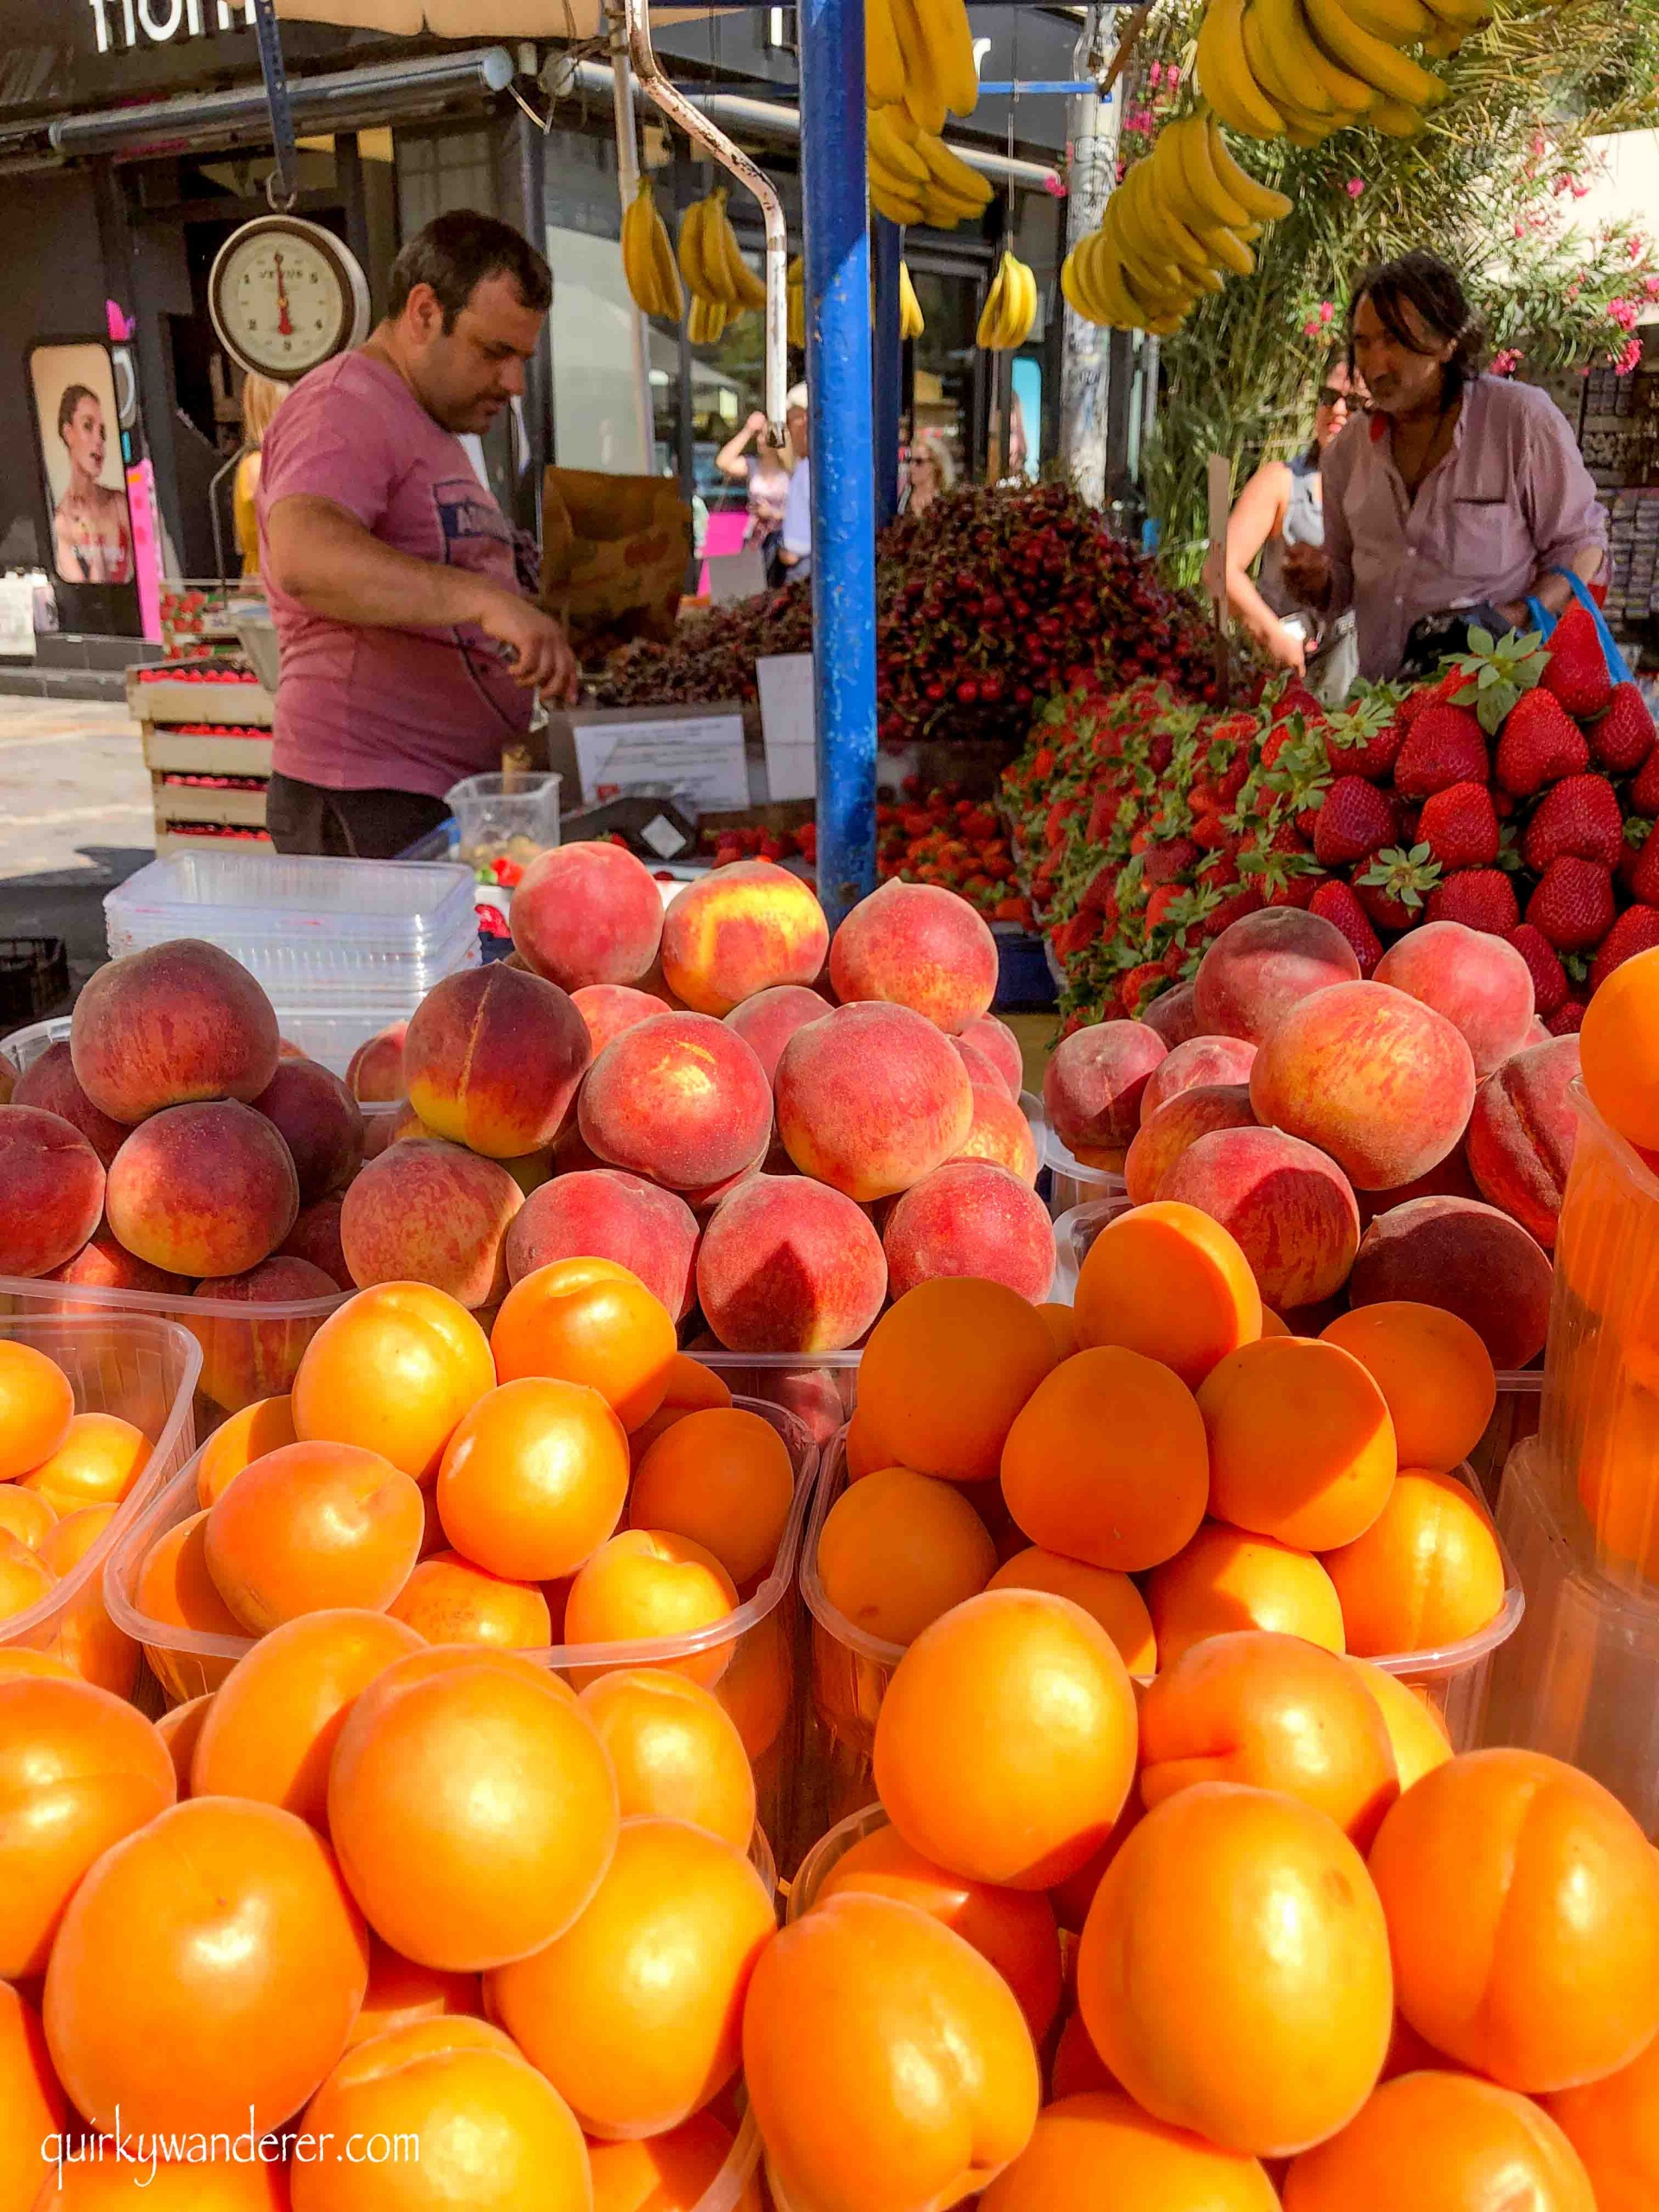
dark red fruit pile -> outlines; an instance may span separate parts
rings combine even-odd
[[[1148,675],[1196,699],[1214,696],[1213,650],[1205,612],[1197,598],[1165,585],[1150,559],[1115,537],[1070,488],[1058,485],[1007,488],[963,487],[888,526],[878,540],[877,696],[880,741],[893,747],[925,738],[1022,741],[1036,702],[1088,671],[1107,670],[1125,683]],[[764,654],[806,651],[811,645],[810,593],[793,587],[709,613],[671,646],[638,645],[620,655],[595,689],[601,705],[753,700],[755,659]]]
[[[1659,759],[1652,716],[1634,684],[1612,685],[1592,622],[1575,608],[1545,644],[1535,633],[1475,650],[1421,687],[1363,686],[1344,709],[1326,713],[1297,684],[1268,684],[1259,704],[1222,716],[1203,715],[1146,683],[1114,696],[1084,685],[1048,708],[1005,785],[1030,890],[1065,977],[1065,1011],[1084,1020],[1136,1010],[1194,969],[1205,944],[1233,918],[1266,903],[1309,906],[1340,926],[1369,976],[1388,941],[1421,921],[1453,920],[1504,937],[1522,951],[1533,972],[1538,1013],[1556,1034],[1576,1030],[1590,994],[1620,961],[1659,942]]]

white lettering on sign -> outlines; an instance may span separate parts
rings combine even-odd
[[[253,27],[255,21],[255,0],[86,0],[93,16],[97,50],[102,55],[119,44],[129,51],[142,42],[167,43],[181,34],[189,38]]]

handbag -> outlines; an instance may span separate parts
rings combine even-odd
[[[1578,602],[1588,613],[1595,626],[1604,652],[1611,681],[1615,684],[1633,681],[1632,673],[1624,659],[1602,611],[1580,578],[1570,570],[1557,567],[1549,573],[1567,580]],[[1535,626],[1547,640],[1552,633],[1559,619],[1535,598],[1529,597],[1527,603]]]

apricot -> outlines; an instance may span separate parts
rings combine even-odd
[[[213,1505],[245,1465],[270,1452],[299,1440],[293,1425],[291,1397],[283,1395],[252,1402],[223,1421],[202,1449],[197,1459],[197,1501],[204,1510]]]
[[[859,902],[837,928],[830,950],[830,979],[836,995],[843,1005],[867,1001],[884,1001],[915,1010],[946,1033],[956,1033],[988,1012],[997,987],[998,962],[995,938],[984,920],[967,900],[940,887],[902,881],[895,877]]]
[[[390,1617],[409,1626],[431,1645],[476,1643],[511,1649],[543,1649],[553,1641],[549,1601],[537,1585],[499,1578],[452,1550],[441,1549],[424,1554],[389,1608]]]
[[[1530,969],[1521,953],[1500,937],[1454,922],[1430,922],[1410,930],[1387,950],[1374,971],[1374,980],[1402,991],[1442,1014],[1465,1037],[1473,1056],[1477,1080],[1483,1080],[1526,1045],[1534,1014],[1534,986]]]
[[[1596,2212],[1647,2212],[1659,2188],[1659,2042],[1656,2040],[1627,2066],[1593,2082],[1554,2094],[1542,2101],[1542,2110],[1564,2133],[1582,2161],[1592,2189]]]
[[[1210,1446],[1211,1510],[1217,1518],[1302,1549],[1325,1551],[1351,1541],[1376,1522],[1389,1500],[1398,1464],[1394,1430],[1383,1395],[1363,1364],[1333,1343],[1296,1338],[1263,1339],[1228,1356],[1200,1386],[1198,1399]]]
[[[420,1494],[413,1480],[377,1453],[350,1445],[300,1442],[267,1454],[245,1469],[208,1511],[203,1542],[207,1569],[226,1605],[245,1629],[260,1635],[300,1616],[345,1606],[384,1611],[406,1582],[418,1556],[424,1525]]]
[[[1382,1515],[1360,1537],[1340,1548],[1325,1552],[1323,1560],[1342,1604],[1347,1646],[1355,1654],[1372,1657],[1434,1649],[1459,1642],[1489,1625],[1503,1608],[1505,1571],[1488,1518],[1472,1494],[1453,1476],[1403,1468]]]
[[[515,890],[510,919],[516,949],[531,971],[572,992],[590,984],[639,982],[656,961],[663,931],[664,910],[657,883],[643,863],[623,848],[603,840],[563,844],[537,855]]]
[[[1449,1760],[1453,1754],[1444,1721],[1424,1690],[1403,1681],[1366,1660],[1351,1656],[1345,1662],[1378,1705],[1390,1738],[1400,1788],[1402,1794],[1429,1771]]]
[[[0,1528],[32,1552],[40,1548],[42,1540],[57,1522],[58,1510],[43,1497],[15,1483],[0,1484]]]
[[[664,1308],[627,1269],[605,1259],[575,1258],[543,1266],[515,1284],[499,1307],[490,1340],[501,1382],[543,1376],[586,1386],[600,1394],[627,1430],[637,1427],[660,1408],[677,1346],[674,1323]]]
[[[907,1646],[931,1622],[987,1586],[996,1564],[996,1548],[984,1524],[958,1487],[896,1466],[875,1471],[842,1492],[826,1516],[818,1537],[817,1567],[826,1598],[855,1629],[889,1643]]]
[[[988,1160],[959,1157],[936,1169],[901,1195],[892,1208],[883,1235],[890,1290],[899,1299],[920,1282],[947,1275],[972,1277],[1002,1283],[1035,1305],[1048,1294],[1054,1271],[1054,1237],[1047,1211],[1027,1181]]]
[[[705,1191],[759,1163],[767,1145],[772,1122],[772,1090],[759,1058],[736,1033],[705,1014],[671,1013],[640,1022],[614,1039],[595,1061],[582,1091],[579,1107],[580,1135],[601,1161],[684,1192]]]
[[[324,1320],[305,1351],[291,1390],[292,1421],[302,1440],[347,1442],[378,1452],[421,1483],[435,1478],[446,1446],[462,1417],[497,1382],[489,1341],[474,1317],[454,1300],[430,1285],[397,1281],[362,1293]]]
[[[962,1058],[926,1017],[901,1004],[844,1005],[794,1033],[779,1060],[774,1082],[779,1135],[796,1167],[863,1204],[906,1190],[957,1154],[972,1128],[972,1086]]]
[[[1037,1546],[1016,1552],[996,1568],[986,1586],[993,1590],[1011,1588],[1043,1591],[1068,1599],[1090,1615],[1108,1633],[1132,1676],[1150,1677],[1157,1669],[1157,1653],[1149,1613],[1136,1586],[1126,1573],[1087,1565],[1080,1560]]]
[[[1295,2159],[1285,2181],[1285,2212],[1385,2212],[1407,2201],[1421,2212],[1456,2212],[1483,2201],[1530,2205],[1541,2212],[1617,2212],[1616,2200],[1598,2195],[1574,2148],[1555,2121],[1527,2098],[1461,2073],[1423,2069],[1383,2083],[1345,2129]]]
[[[0,1480],[12,1481],[47,1463],[68,1437],[76,1416],[74,1395],[69,1381],[56,1362],[34,1345],[22,1339],[0,1338]]]
[[[594,2212],[695,2212],[725,2172],[734,2145],[730,2132],[707,2111],[659,2136],[633,2141],[588,2144],[594,2191]],[[759,2212],[757,2185],[752,2178],[735,2202],[734,2212]]]
[[[220,1595],[207,1568],[205,1545],[207,1514],[204,1510],[165,1530],[149,1547],[141,1565],[136,1592],[136,1610],[148,1621],[196,1637],[229,1638],[239,1646],[246,1640],[246,1630]],[[144,1645],[146,1659],[169,1696],[188,1700],[217,1688],[228,1674],[235,1659],[159,1644]]]
[[[1240,1038],[1261,1046],[1294,1007],[1317,990],[1358,980],[1358,959],[1339,930],[1329,919],[1294,907],[1265,907],[1230,925],[1208,946],[1193,982],[1193,1011],[1200,1033]]]
[[[720,1342],[733,1351],[839,1351],[858,1341],[880,1313],[889,1289],[887,1263],[880,1238],[864,1211],[837,1190],[804,1177],[755,1175],[747,1178],[716,1208],[703,1234],[696,1261],[696,1288],[705,1318]]]
[[[1039,1303],[1037,1311],[1049,1331],[1058,1358],[1065,1358],[1081,1349],[1078,1338],[1074,1309],[1071,1305],[1046,1301]]]
[[[41,2148],[49,2136],[65,2127],[67,2105],[49,2057],[39,2017],[35,2008],[7,1983],[0,1980],[0,2104],[7,2113],[9,2126],[0,2133],[0,2200],[22,2208],[33,2205],[39,2198],[44,2185]]]
[[[505,1250],[508,1274],[512,1283],[556,1261],[588,1257],[612,1259],[638,1277],[677,1321],[685,1317],[692,1301],[692,1273],[700,1236],[696,1218],[683,1198],[635,1176],[607,1168],[561,1174],[533,1192],[508,1229]]]
[[[156,1732],[167,1749],[175,1771],[178,1797],[181,1800],[189,1796],[190,1769],[201,1728],[213,1703],[214,1693],[208,1693],[173,1707],[156,1722]]]
[[[268,1085],[252,1103],[255,1109],[272,1122],[285,1141],[295,1165],[302,1207],[309,1205],[349,1180],[359,1163],[364,1146],[364,1120],[358,1103],[344,1083],[329,1070],[309,1059],[283,1060]]]
[[[1350,1302],[1356,1308],[1392,1300],[1428,1304],[1459,1316],[1476,1332],[1499,1371],[1526,1367],[1543,1348],[1548,1331],[1554,1275],[1549,1258],[1520,1224],[1493,1206],[1459,1198],[1428,1196],[1410,1200],[1376,1216],[1362,1240],[1349,1286]]]
[[[408,1024],[401,1020],[387,1027],[359,1045],[353,1053],[345,1077],[347,1089],[360,1103],[382,1103],[397,1101],[405,1096],[403,1054]]]
[[[181,938],[115,959],[94,971],[75,1000],[69,1042],[74,1074],[92,1103],[118,1123],[137,1124],[162,1109],[199,1101],[229,1100],[250,1105],[269,1085],[276,1070],[280,1046],[276,1017],[264,990],[246,969],[215,945],[198,940]]]
[[[695,1541],[720,1561],[735,1586],[744,1586],[769,1569],[777,1555],[793,1499],[794,1471],[788,1450],[774,1425],[753,1411],[730,1408],[691,1411],[654,1442],[637,1467],[628,1507],[631,1526],[667,1531]]]
[[[437,1509],[446,1537],[464,1556],[491,1573],[520,1582],[546,1581],[571,1574],[614,1532],[622,1515],[630,1478],[626,1432],[600,1393],[584,1384],[543,1377],[524,1377],[486,1394],[462,1419],[446,1446],[436,1484]]]
[[[1229,1231],[1196,1207],[1160,1200],[1135,1208],[1108,1223],[1089,1249],[1079,1272],[1075,1303],[1079,1338],[1085,1347],[1120,1346],[1162,1363],[1194,1389],[1222,1358],[1260,1338],[1262,1299],[1246,1255]]]
[[[1182,1552],[1147,1575],[1144,1591],[1162,1667],[1171,1667],[1190,1646],[1212,1636],[1254,1628],[1294,1635],[1338,1654],[1344,1649],[1344,1617],[1332,1578],[1317,1558],[1268,1538],[1254,1536],[1215,1521],[1205,1524]]]
[[[1150,1078],[1167,1054],[1162,1038],[1143,1023],[1114,1020],[1081,1028],[1061,1040],[1049,1058],[1044,1074],[1043,1093],[1049,1124],[1062,1144],[1076,1155],[1098,1164],[1119,1164],[1141,1122],[1142,1100]]]
[[[0,1274],[32,1278],[45,1275],[72,1261],[97,1231],[105,1205],[107,1176],[96,1152],[80,1131],[58,1116],[26,1106],[0,1105]]]
[[[1376,1381],[1389,1408],[1401,1466],[1446,1473],[1466,1458],[1484,1435],[1496,1404],[1497,1383],[1491,1360],[1479,1338],[1465,1321],[1442,1308],[1407,1301],[1381,1301],[1357,1308],[1329,1323],[1321,1335],[1359,1359]]]
[[[988,1481],[999,1473],[1004,1443],[1023,1405],[1057,1363],[1052,1339],[1033,1305],[1003,1285],[958,1277],[940,1277],[919,1285],[891,1307],[872,1332],[860,1365],[860,1407],[892,1463],[957,1482]]]
[[[62,1441],[53,1453],[21,1480],[21,1487],[41,1497],[60,1516],[89,1506],[119,1503],[130,1494],[150,1458],[150,1442],[134,1424],[110,1414],[91,1413],[75,1414]]]
[[[56,1577],[37,1554],[8,1530],[0,1529],[0,1622],[14,1620],[49,1596],[56,1586]]]
[[[322,1269],[297,1256],[276,1254],[240,1275],[211,1280],[197,1287],[193,1300],[257,1307],[269,1305],[285,1309],[267,1319],[230,1318],[222,1314],[190,1315],[187,1324],[203,1349],[201,1389],[219,1406],[234,1412],[252,1402],[288,1393],[320,1316],[339,1303],[339,1287]]]
[[[127,1125],[101,1112],[88,1097],[73,1072],[70,1046],[67,1039],[48,1046],[17,1077],[7,1103],[49,1113],[67,1122],[86,1138],[106,1171],[129,1132]]]
[[[443,1972],[403,1957],[371,1932],[368,1986],[362,2007],[350,2033],[347,2049],[420,2023],[457,2016],[482,2017],[481,1986],[477,1974]]]
[[[412,1109],[435,1135],[496,1160],[516,1159],[551,1144],[565,1118],[590,1058],[590,1037],[580,1011],[558,985],[496,963],[450,975],[429,990],[409,1022],[404,1052],[408,1099]]]
[[[1063,2096],[1043,2109],[1027,2149],[998,2177],[981,2200],[981,2212],[1096,2212],[1108,2204],[1132,2212],[1278,2212],[1278,2199],[1259,2161],[1220,2149],[1188,2131],[1165,2126],[1122,2094],[1109,2088]]]
[[[747,1851],[753,1828],[757,1790],[747,1753],[737,1726],[716,1696],[685,1678],[652,1668],[609,1672],[582,1690],[579,1702],[601,1738],[616,1773],[621,1817],[681,1821],[709,1832],[739,1851]]]
[[[677,1353],[670,1364],[667,1387],[662,1405],[652,1417],[628,1436],[629,1448],[635,1465],[664,1430],[691,1411],[728,1407],[733,1403],[732,1393],[722,1377],[690,1356]]]
[[[734,1643],[709,1633],[736,1611],[736,1588],[721,1562],[696,1541],[671,1533],[630,1528],[601,1546],[577,1573],[566,1599],[564,1640],[573,1645],[621,1644],[690,1639],[694,1649],[666,1663],[705,1688],[714,1688],[732,1661]]]
[[[502,1166],[451,1143],[419,1139],[394,1144],[361,1171],[345,1196],[340,1224],[342,1248],[354,1281],[361,1287],[410,1281],[431,1282],[471,1309],[491,1305],[508,1287],[504,1239],[524,1199],[519,1186]]]

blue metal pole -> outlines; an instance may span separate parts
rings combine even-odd
[[[799,12],[803,176],[806,289],[817,789],[817,875],[820,898],[833,924],[875,885],[875,641],[870,261],[868,229],[863,0],[802,0]]]
[[[902,365],[899,325],[899,270],[902,251],[902,229],[880,214],[873,218],[875,276],[874,398],[875,480],[875,520],[878,530],[893,519],[897,509]]]

